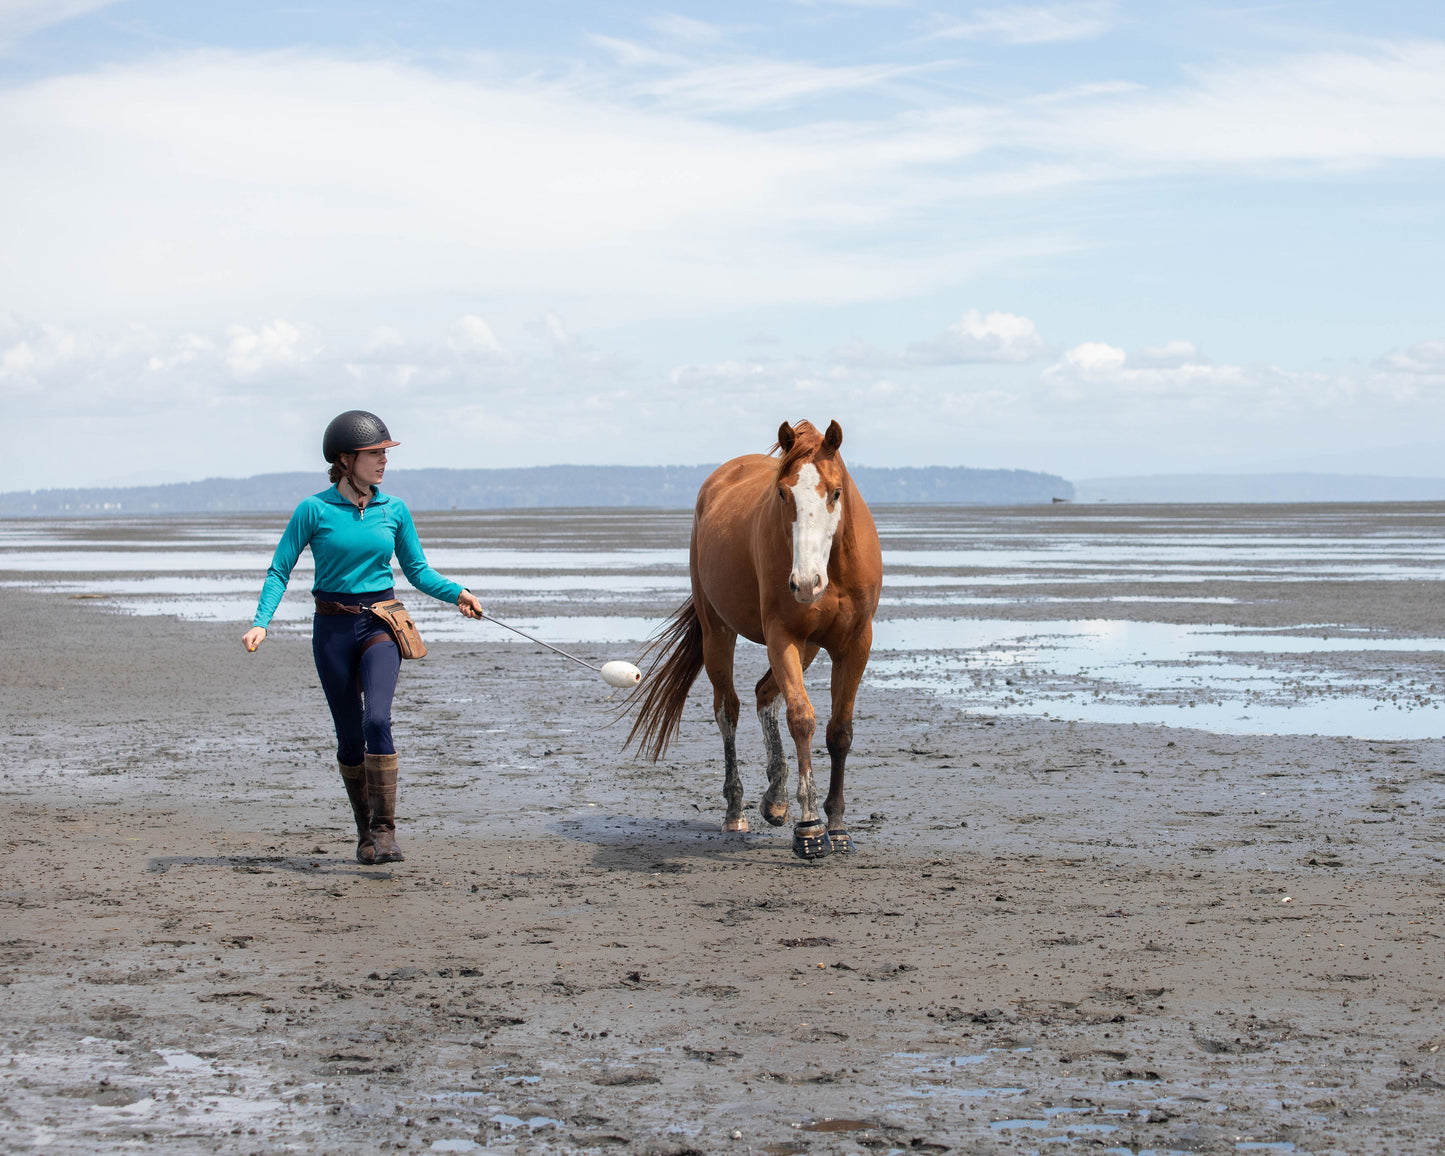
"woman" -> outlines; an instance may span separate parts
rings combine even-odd
[[[337,416],[324,431],[323,450],[333,488],[305,499],[297,507],[277,547],[262,590],[252,627],[242,639],[249,652],[260,645],[302,550],[310,545],[315,565],[313,655],[337,732],[339,769],[355,816],[358,834],[357,860],[366,865],[405,859],[395,839],[396,755],[391,732],[391,707],[401,663],[399,650],[387,628],[363,607],[393,598],[391,561],[394,553],[411,584],[428,595],[457,605],[464,616],[483,619],[484,610],[472,592],[440,576],[427,563],[406,505],[377,489],[387,463],[386,449],[398,445],[377,415],[356,409]]]

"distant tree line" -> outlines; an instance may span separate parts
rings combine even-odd
[[[557,466],[508,469],[426,469],[389,471],[383,489],[402,498],[415,510],[600,507],[689,508],[712,466]],[[289,512],[302,497],[326,488],[325,475],[319,471],[268,474],[242,479],[219,478],[151,486],[56,489],[0,493],[0,516],[129,515],[160,513]],[[997,470],[934,466],[899,468],[851,467],[852,474],[869,504],[913,503],[999,505],[1044,503],[1073,497],[1074,485],[1059,476],[1023,470]]]

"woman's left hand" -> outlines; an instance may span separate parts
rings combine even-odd
[[[479,600],[471,591],[463,589],[458,597],[457,602],[459,610],[464,616],[475,619],[481,619],[485,617],[485,612]]]

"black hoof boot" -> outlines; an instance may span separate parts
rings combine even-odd
[[[845,828],[841,830],[828,830],[827,835],[832,851],[841,854],[851,854],[856,850],[850,834]]]
[[[833,849],[828,834],[822,821],[817,820],[806,823],[800,823],[795,826],[793,841],[793,852],[797,857],[807,860],[817,859],[828,855]]]

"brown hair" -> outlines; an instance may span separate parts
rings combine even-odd
[[[786,478],[804,460],[810,459],[821,443],[823,438],[812,423],[806,420],[802,420],[793,426],[794,440],[791,446],[782,452],[777,475],[778,479]],[[783,449],[781,441],[774,443],[769,452],[776,452]]]
[[[328,477],[330,481],[333,485],[339,483],[347,474],[347,468],[342,464],[341,460],[342,456],[352,457],[355,456],[350,454],[344,455],[338,454],[337,461],[330,465]]]

